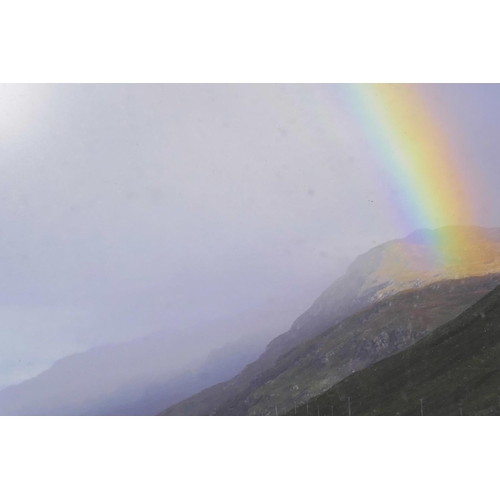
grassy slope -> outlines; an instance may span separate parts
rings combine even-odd
[[[401,292],[395,296],[377,303],[352,316],[315,338],[302,344],[278,360],[274,367],[255,379],[249,388],[219,407],[217,415],[274,414],[277,405],[279,414],[321,393],[351,374],[412,345],[437,327],[454,318],[500,284],[500,274],[485,277],[443,281],[417,290]]]
[[[243,396],[250,394],[258,385],[269,381],[268,372],[276,373],[276,366],[281,364],[282,357],[296,348],[352,315],[374,303],[407,289],[421,288],[431,283],[454,279],[485,275],[500,272],[500,228],[463,228],[444,228],[434,231],[418,231],[404,239],[391,241],[378,246],[357,258],[342,277],[337,280],[314,302],[310,308],[295,321],[290,330],[274,339],[259,358],[248,366],[239,374],[228,381],[209,388],[164,410],[161,415],[210,415],[225,412],[243,414],[248,412],[250,408],[242,408],[240,402]],[[460,255],[446,268],[429,268],[429,241],[434,241],[437,237],[450,239],[450,234],[461,242],[453,248],[461,248]],[[256,402],[255,412],[266,412],[268,406]],[[325,383],[315,390],[322,392],[330,382],[335,383],[336,379]],[[272,392],[271,397],[275,398],[278,393],[281,399],[282,390]],[[352,368],[358,369],[367,365],[358,365]],[[312,393],[303,395],[310,398]],[[279,403],[290,404],[284,400]],[[385,355],[395,352],[390,350]]]
[[[418,343],[402,352],[381,361],[348,377],[318,397],[311,399],[308,403],[297,408],[298,415],[318,415],[318,408],[321,415],[347,415],[350,397],[351,415],[421,415],[421,401],[424,415],[490,415],[500,415],[500,287],[494,290],[455,319],[437,329]]]

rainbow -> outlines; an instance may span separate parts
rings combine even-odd
[[[452,148],[416,87],[410,84],[353,84],[348,86],[352,104],[367,134],[382,160],[388,178],[404,195],[406,206],[397,208],[403,211],[411,226],[434,229],[446,226],[464,226],[472,224],[474,219],[473,208],[463,180],[458,174]],[[456,259],[462,260],[471,256],[465,254],[467,245],[463,227],[455,230],[429,231],[428,243],[433,250],[434,256],[442,265],[452,265]]]

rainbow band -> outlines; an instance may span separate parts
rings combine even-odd
[[[470,224],[473,218],[466,191],[456,169],[451,149],[424,102],[415,86],[408,84],[352,84],[349,88],[360,117],[373,143],[384,160],[388,176],[405,195],[407,204],[404,208],[412,226],[434,228],[459,224],[463,225]],[[433,240],[429,242],[443,264],[452,264],[463,249],[463,238],[455,235],[453,231],[437,232],[433,231],[428,233]]]

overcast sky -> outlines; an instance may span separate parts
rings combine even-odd
[[[141,336],[160,329],[173,336],[181,328],[266,305],[272,300],[293,302],[304,309],[340,274],[355,256],[386,240],[407,235],[394,225],[394,200],[401,195],[384,175],[381,162],[351,110],[342,87],[318,85],[1,85],[0,90],[0,321],[1,329],[0,386],[32,376],[62,356],[98,344]],[[430,108],[459,155],[457,169],[473,181],[479,217],[476,223],[491,226],[500,225],[499,122],[500,86],[445,85],[420,87]],[[290,322],[298,310],[291,308]]]

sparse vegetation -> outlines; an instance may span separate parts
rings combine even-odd
[[[319,396],[311,399],[287,415],[317,414],[319,408],[319,415],[348,415],[348,398],[351,398],[352,415],[463,415],[500,415],[500,286],[471,307],[457,318],[439,328],[410,348],[375,364],[348,377]]]

